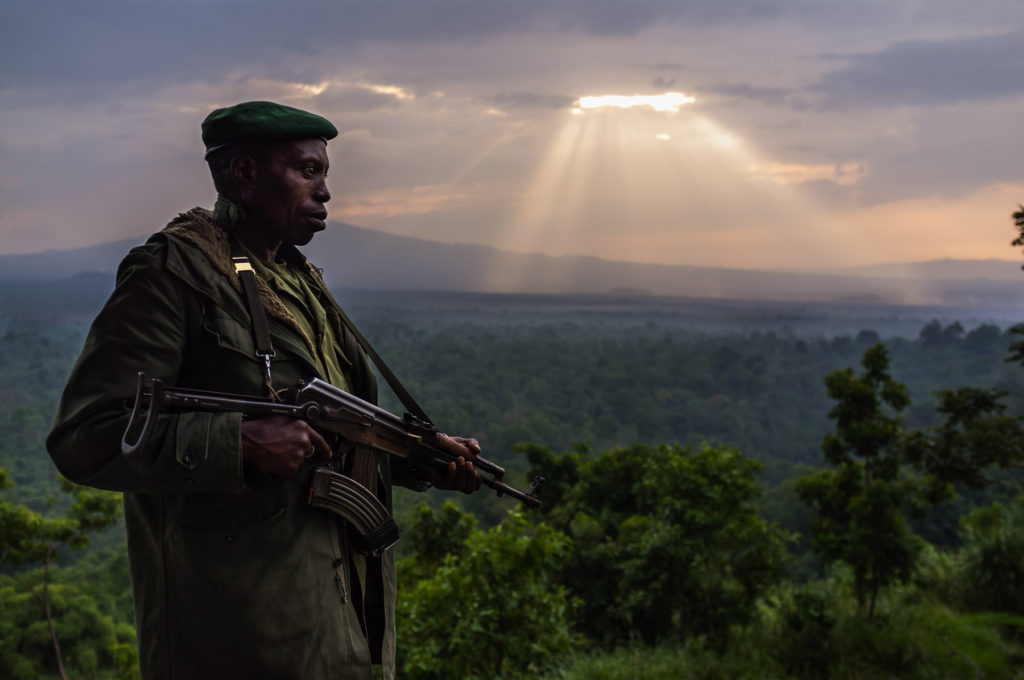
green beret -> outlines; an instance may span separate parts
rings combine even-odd
[[[280,140],[321,138],[326,141],[337,136],[338,132],[334,125],[321,116],[295,108],[267,101],[253,101],[215,110],[208,115],[202,123],[202,139],[206,147],[207,155],[232,143],[253,140]]]

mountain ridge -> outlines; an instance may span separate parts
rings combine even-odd
[[[762,270],[707,266],[651,264],[612,260],[586,255],[550,255],[507,251],[485,245],[440,242],[385,233],[333,221],[308,249],[312,261],[323,269],[328,285],[338,288],[432,290],[460,292],[583,293],[761,299],[834,301],[881,300],[897,304],[1015,304],[1024,276],[1017,262],[1006,260],[961,260],[949,258],[915,263],[892,263],[826,270],[818,269]],[[145,241],[143,236],[68,250],[52,249],[32,254],[0,255],[0,280],[51,280],[68,278],[82,272],[113,272],[128,249]]]

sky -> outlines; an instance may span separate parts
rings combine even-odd
[[[627,261],[750,268],[826,268],[950,258],[1015,258],[1011,214],[1024,199],[1024,2],[1013,0],[382,0],[376,1],[156,0],[0,0],[0,254],[75,248],[126,238],[143,238],[194,205],[212,206],[215,196],[203,158],[199,123],[213,108],[265,98],[316,112],[334,121],[341,134],[330,142],[330,219],[388,233],[556,255],[582,254]]]

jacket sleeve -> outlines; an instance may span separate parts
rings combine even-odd
[[[140,465],[129,464],[121,454],[121,443],[135,395],[139,371],[175,386],[184,359],[195,305],[189,303],[190,290],[181,279],[165,271],[166,244],[157,239],[131,251],[119,267],[115,289],[94,322],[60,400],[53,428],[47,439],[47,449],[60,472],[77,483],[106,489],[143,493],[215,492],[238,493],[242,490],[242,464],[240,438],[241,413],[203,413],[161,414],[151,434]]]

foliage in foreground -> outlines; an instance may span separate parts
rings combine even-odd
[[[61,641],[63,663],[71,677],[131,678],[136,676],[137,657],[134,627],[126,622],[118,623],[102,612],[98,602],[85,588],[66,584],[51,584],[49,588],[49,599],[55,627]],[[32,680],[56,674],[57,661],[42,603],[43,584],[25,590],[23,582],[4,575],[0,580],[0,610],[5,611],[0,626],[0,676],[14,680]]]
[[[91,677],[109,670],[130,675],[135,664],[134,629],[128,624],[118,625],[102,612],[91,595],[77,586],[54,583],[52,566],[64,550],[80,550],[89,544],[90,534],[113,524],[121,513],[120,495],[76,485],[61,478],[61,486],[73,501],[62,516],[46,517],[21,505],[0,498],[0,566],[42,565],[38,571],[3,577],[0,581],[0,611],[5,612],[0,624],[0,676],[14,678],[38,678],[55,671],[62,679],[67,677],[66,667]],[[5,470],[0,469],[0,487],[9,485]]]
[[[1024,623],[1024,616],[959,612],[927,591],[913,585],[896,586],[880,593],[874,618],[864,618],[857,601],[852,568],[841,566],[833,570],[831,577],[799,587],[788,585],[762,603],[762,630],[757,643],[769,651],[778,670],[774,677],[809,678],[851,678],[889,677],[905,679],[958,677],[1012,678],[1020,672],[1020,649],[1003,635],[1007,627],[1020,628]]]
[[[573,637],[570,627],[571,611],[574,605],[566,589],[555,582],[572,545],[565,535],[545,525],[530,525],[519,512],[510,514],[500,525],[485,531],[476,528],[471,516],[462,514],[451,503],[436,512],[423,504],[414,526],[409,531],[420,550],[399,564],[399,578],[405,584],[398,603],[399,670],[402,677],[430,680],[445,678],[492,678],[508,676],[533,676],[571,648]],[[448,554],[441,554],[437,545],[447,546]]]
[[[557,670],[543,676],[541,680],[675,680],[682,678],[701,680],[861,680],[867,678],[895,678],[901,680],[929,680],[937,678],[985,678],[989,680],[1008,680],[1019,677],[1021,649],[1001,637],[1001,629],[1024,626],[1024,618],[992,614],[959,614],[912,587],[900,587],[880,597],[877,615],[871,620],[858,614],[849,571],[838,576],[800,588],[785,586],[761,602],[757,619],[746,626],[733,628],[728,645],[719,651],[709,647],[699,638],[692,639],[683,647],[666,643],[656,647],[630,646],[571,655]]]
[[[573,538],[574,548],[563,582],[584,604],[577,626],[588,638],[608,644],[625,644],[636,638],[650,644],[670,635],[682,642],[693,636],[703,636],[712,644],[722,643],[730,626],[748,621],[758,595],[779,577],[785,549],[786,534],[757,515],[754,504],[761,491],[755,480],[759,465],[730,447],[636,446],[612,448],[590,458],[583,449],[557,456],[543,447],[531,445],[524,448],[532,466],[530,474],[553,480],[540,515]]]

